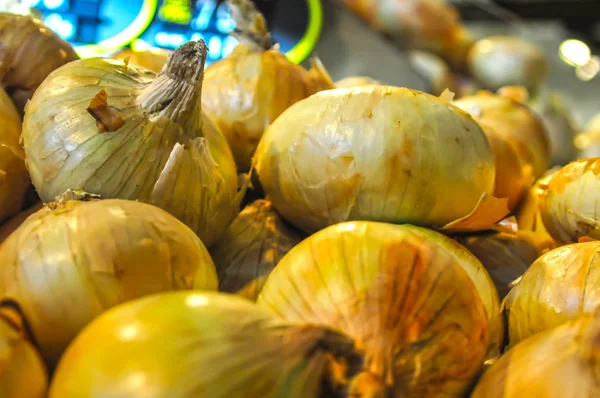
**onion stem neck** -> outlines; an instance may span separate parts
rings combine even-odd
[[[230,34],[242,43],[249,44],[258,50],[265,51],[273,47],[274,43],[268,30],[265,18],[256,7],[252,0],[228,0],[227,4],[230,10],[232,17],[236,24],[236,29]]]

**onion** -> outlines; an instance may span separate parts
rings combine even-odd
[[[493,284],[478,261],[465,249],[452,240],[432,231],[410,226],[401,226],[371,222],[349,222],[335,225],[316,233],[292,249],[279,263],[269,277],[258,299],[258,304],[269,309],[286,320],[297,323],[306,322],[326,326],[346,334],[355,340],[357,348],[364,356],[363,370],[376,377],[370,387],[377,390],[377,395],[365,385],[354,397],[416,397],[461,396],[482,365],[488,349],[497,344],[494,337],[503,334],[502,322],[497,308],[494,315],[486,311],[492,304],[497,307],[498,299]]]
[[[287,324],[275,319],[272,315],[246,300],[219,293],[179,292],[157,295],[124,304],[100,316],[81,333],[66,352],[57,369],[50,391],[49,398],[60,398],[101,396],[108,397],[204,397],[225,398],[232,397],[291,398],[344,397],[349,395],[323,390],[322,386],[334,381],[344,381],[345,374],[355,372],[357,356],[352,355],[352,342],[343,336],[316,326]],[[328,371],[330,367],[341,370],[336,376]]]
[[[471,74],[484,88],[495,91],[505,86],[522,86],[531,92],[536,92],[545,81],[548,75],[548,62],[545,56],[538,48],[526,41],[515,37],[499,36],[491,36],[477,41],[471,48],[468,55],[468,66]]]
[[[460,93],[461,88],[447,64],[440,58],[433,54],[422,51],[411,51],[409,54],[409,59],[416,72],[426,79],[429,84],[431,92],[435,95],[440,95],[447,89],[455,93]]]
[[[578,152],[578,158],[583,158],[600,157],[600,112],[589,120],[583,132],[575,137],[575,142]]]
[[[370,85],[379,85],[383,83],[370,77],[366,76],[351,76],[335,82],[335,86],[338,88],[347,88],[359,86]]]
[[[249,171],[253,155],[264,131],[277,117],[291,105],[316,92],[335,87],[330,77],[318,61],[313,61],[313,68],[309,71],[289,61],[286,56],[274,48],[263,17],[249,0],[239,0],[230,3],[232,15],[236,21],[240,43],[230,56],[214,63],[207,70],[203,89],[204,95],[203,108],[227,138],[240,172]]]
[[[116,60],[104,59],[87,59],[70,63],[53,72],[38,89],[27,107],[23,129],[23,135],[28,166],[34,184],[43,201],[48,203],[67,189],[81,189],[104,197],[137,200],[159,206],[178,218],[196,232],[208,247],[218,240],[238,212],[242,194],[236,194],[238,183],[234,160],[224,137],[200,110],[202,73],[207,50],[203,42],[189,42],[175,51],[159,75]]]
[[[16,109],[8,96],[4,90],[0,87],[0,124],[2,127],[0,130],[0,223],[9,217],[19,212],[24,202],[26,192],[31,183],[24,163],[25,155],[19,142],[19,138],[21,131],[21,121]],[[1,13],[0,15],[0,25],[1,23]],[[2,66],[0,59],[0,69]]]
[[[39,202],[24,210],[19,213],[0,226],[0,244],[6,240],[15,230],[19,228],[22,223],[30,216],[43,208],[42,202]]]
[[[508,91],[497,95],[483,91],[473,96],[467,96],[455,101],[455,105],[469,112],[480,122],[484,122],[498,133],[506,137],[516,148],[522,160],[532,167],[534,178],[540,178],[550,165],[550,154],[549,139],[546,131],[539,117],[529,107],[513,98],[514,92]]]
[[[561,243],[570,243],[577,242],[580,238],[585,237],[596,239],[600,238],[600,215],[597,210],[600,201],[595,193],[600,182],[600,159],[584,159],[575,161],[567,165],[551,176],[540,198],[540,208],[543,221],[545,226],[554,239]]]
[[[45,398],[48,381],[47,371],[40,355],[27,338],[22,320],[12,309],[3,307],[0,311],[0,398]]]
[[[482,129],[469,115],[445,101],[421,92],[389,86],[365,86],[354,88],[329,90],[314,95],[292,106],[277,119],[264,135],[256,155],[256,166],[262,186],[281,215],[296,226],[310,232],[341,221],[361,219],[459,229],[466,226],[474,230],[488,228],[507,213],[506,202],[491,197],[494,183],[494,155]]]
[[[476,398],[510,398],[533,397],[539,398],[590,397],[597,397],[600,392],[598,385],[598,343],[600,336],[600,317],[586,316],[530,338],[520,343],[509,351],[485,373],[471,397]]]
[[[560,247],[547,253],[535,261],[507,296],[504,304],[508,319],[508,329],[510,344],[513,345],[537,333],[550,329],[577,317],[582,314],[592,312],[600,305],[600,299],[597,293],[600,285],[600,262],[598,261],[600,252],[600,242],[585,242]]]
[[[128,62],[135,64],[152,71],[156,73],[160,72],[167,61],[170,54],[172,54],[172,51],[159,48],[153,48],[142,51],[135,51],[129,48],[127,48],[120,51],[113,56],[114,59],[128,60]]]
[[[23,105],[42,82],[52,71],[65,64],[78,58],[72,47],[34,17],[4,13],[0,13],[0,74],[0,85],[16,96],[21,98],[19,102]]]
[[[232,292],[242,291],[242,295],[252,300],[256,300],[268,275],[286,253],[302,239],[302,235],[286,224],[276,212],[268,200],[257,200],[245,208],[232,223],[221,240],[210,252],[215,263],[219,278],[221,291]]]
[[[214,265],[205,247],[191,230],[161,209],[143,203],[116,199],[86,202],[65,199],[69,197],[81,197],[80,192],[66,197],[29,217],[0,247],[0,256],[3,260],[3,266],[0,270],[0,300],[17,303],[22,310],[42,353],[50,365],[54,364],[68,344],[84,326],[103,311],[124,301],[160,291],[180,289],[216,289],[218,284]]]

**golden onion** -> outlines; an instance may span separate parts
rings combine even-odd
[[[584,313],[594,312],[600,305],[600,298],[597,293],[600,285],[600,242],[585,242],[563,246],[548,252],[535,261],[507,296],[504,305],[508,320],[508,332],[510,344],[513,345],[537,333],[550,329],[577,317]]]
[[[262,289],[266,278],[284,255],[302,239],[302,235],[291,227],[287,225],[275,211],[268,200],[257,200],[245,208],[231,224],[220,241],[211,249],[210,253],[215,264],[220,283],[220,290],[231,293],[241,291],[242,295],[250,299],[255,300]]]
[[[471,396],[473,398],[520,398],[524,397],[547,398],[591,398],[600,396],[600,388],[598,384],[598,373],[600,369],[598,359],[598,341],[600,341],[600,316],[589,315],[567,323],[561,326],[529,338],[513,347],[485,373]]]
[[[151,48],[147,50],[139,51],[135,51],[130,48],[125,48],[111,57],[115,59],[126,60],[131,63],[152,71],[159,74],[167,61],[169,56],[173,53],[171,51],[159,48]]]
[[[574,161],[554,173],[545,186],[540,197],[540,210],[544,225],[553,238],[561,243],[570,243],[577,242],[580,238],[585,237],[596,239],[600,238],[600,216],[598,212],[600,201],[596,194],[600,181],[600,159],[594,158]]]
[[[23,133],[27,163],[34,184],[43,201],[48,203],[67,189],[80,189],[109,198],[137,200],[159,206],[178,218],[198,234],[206,246],[210,246],[219,238],[239,211],[241,196],[237,192],[238,182],[235,164],[226,140],[201,110],[202,73],[207,50],[203,42],[189,42],[175,51],[159,75],[116,60],[104,59],[87,59],[70,63],[53,72],[38,89],[26,110]]]
[[[0,87],[0,203],[0,223],[20,211],[24,202],[26,191],[30,185],[30,181],[24,161],[25,155],[19,140],[21,132],[21,120],[11,100],[3,89]],[[0,68],[2,67],[0,59]]]
[[[63,40],[40,21],[34,17],[4,13],[0,13],[0,74],[0,86],[4,87],[7,91],[19,98],[19,101],[15,101],[20,110],[27,100],[42,82],[52,71],[65,64],[78,58],[70,44]]]
[[[494,155],[482,129],[469,115],[445,101],[421,92],[389,86],[364,86],[355,88],[328,90],[314,95],[296,104],[283,113],[266,132],[256,153],[256,167],[262,186],[277,210],[284,218],[303,230],[314,231],[337,222],[360,219],[401,223],[405,222],[434,227],[458,228],[468,223],[471,229],[485,229],[508,213],[505,202],[491,197],[494,187]]]
[[[337,88],[346,88],[359,86],[370,85],[378,85],[383,83],[370,77],[366,76],[349,76],[334,83]]]
[[[372,381],[370,388],[359,389],[354,396],[367,397],[403,396],[408,397],[461,396],[483,364],[488,349],[496,344],[493,339],[502,334],[502,319],[486,311],[491,305],[497,306],[498,300],[493,284],[476,258],[456,242],[437,233],[420,228],[362,221],[337,224],[316,233],[292,249],[279,263],[268,278],[257,302],[286,320],[297,323],[307,322],[326,326],[344,333],[355,340],[357,349],[364,357],[363,371],[369,374]]]
[[[516,148],[522,160],[532,167],[533,177],[540,178],[550,165],[550,151],[549,140],[546,130],[539,117],[527,106],[520,101],[511,98],[511,94],[503,94],[495,95],[489,92],[482,91],[474,95],[461,98],[453,103],[470,113],[480,122],[484,122],[498,133],[506,137]]]
[[[46,398],[48,379],[46,368],[40,355],[27,338],[22,320],[15,311],[7,307],[2,307],[0,311],[0,398]]]
[[[426,79],[429,85],[431,93],[435,95],[441,95],[445,90],[449,90],[454,93],[460,93],[461,89],[458,82],[449,67],[442,59],[431,53],[423,51],[411,51],[409,54],[409,59],[416,72]]]
[[[471,74],[484,88],[495,91],[505,86],[522,86],[531,92],[537,91],[547,78],[549,69],[548,62],[545,56],[538,48],[526,41],[515,37],[499,36],[491,36],[477,41],[471,48],[468,55],[468,67]]]
[[[531,232],[519,232],[515,234],[500,232],[493,232],[477,235],[457,237],[457,240],[479,259],[493,281],[501,299],[509,293],[511,283],[521,277],[531,264],[547,250],[551,248],[546,241],[539,239],[537,235]]]
[[[8,300],[19,304],[43,355],[49,364],[54,364],[68,344],[84,326],[103,311],[124,301],[160,291],[183,289],[217,289],[218,282],[213,262],[203,244],[191,230],[163,210],[143,203],[116,199],[87,202],[63,199],[30,216],[0,247],[0,256],[3,260],[3,266],[0,270],[0,300]]]
[[[49,398],[76,398],[97,396],[126,398],[149,397],[189,398],[194,397],[229,398],[293,398],[344,397],[349,395],[328,391],[324,387],[339,387],[335,381],[345,382],[346,374],[352,375],[360,358],[352,354],[353,341],[326,329],[308,325],[291,325],[277,320],[267,311],[244,299],[220,293],[180,292],[156,295],[121,305],[97,318],[79,335],[61,359],[50,389]],[[342,374],[329,373],[329,368],[341,370],[345,367]]]
[[[316,92],[335,87],[330,77],[318,62],[313,62],[313,68],[309,71],[289,61],[286,56],[274,48],[263,17],[255,8],[250,0],[229,1],[232,12],[237,24],[238,37],[241,42],[230,56],[211,64],[207,69],[203,89],[204,95],[203,108],[227,138],[240,173],[250,170],[253,155],[264,131],[277,117],[291,105]]]

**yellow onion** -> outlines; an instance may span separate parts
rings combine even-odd
[[[289,61],[286,56],[274,48],[263,17],[254,7],[250,0],[239,0],[233,3],[232,14],[236,20],[241,42],[228,57],[211,64],[207,69],[203,90],[204,94],[203,108],[227,138],[240,172],[247,172],[250,168],[253,155],[264,131],[280,114],[293,104],[319,91],[335,87],[330,77],[318,62],[313,62],[313,68],[309,71]]]
[[[583,158],[600,157],[600,113],[590,119],[586,125],[584,131],[575,137],[575,145],[578,151],[578,158]]]
[[[211,255],[216,267],[220,283],[220,291],[233,292],[241,291],[242,295],[250,299],[255,300],[262,289],[266,278],[284,255],[302,239],[302,235],[291,227],[287,225],[275,211],[268,200],[257,200],[245,208],[231,224],[220,241],[210,251]]]
[[[584,313],[594,312],[600,305],[600,298],[597,292],[600,285],[600,242],[584,242],[560,247],[550,251],[534,262],[507,296],[504,305],[508,320],[508,331],[510,344],[513,345],[537,333],[550,329],[577,317]]]
[[[540,210],[544,225],[553,238],[561,243],[570,243],[577,242],[580,238],[585,237],[596,239],[600,238],[600,201],[596,194],[600,181],[600,158],[578,160],[570,163],[551,176],[540,197]]]
[[[461,98],[453,103],[457,106],[472,114],[480,122],[484,122],[498,133],[508,138],[516,148],[522,160],[532,167],[533,177],[540,178],[550,165],[550,151],[549,140],[546,130],[539,117],[528,106],[506,94],[495,95],[489,92],[482,91],[474,95]]]
[[[21,120],[11,100],[3,89],[0,87],[0,205],[0,223],[9,217],[19,212],[24,202],[26,191],[30,185],[30,181],[24,161],[25,155],[19,140],[21,129]],[[3,67],[0,60],[0,68]]]
[[[541,241],[533,232],[519,232],[515,234],[500,232],[493,232],[477,235],[457,237],[457,240],[479,259],[492,279],[501,299],[509,293],[511,283],[521,277],[531,264],[547,250],[551,248],[546,241]]]
[[[346,88],[359,86],[370,85],[377,85],[381,84],[381,82],[370,77],[366,76],[349,76],[334,83],[337,88]]]
[[[0,398],[42,398],[46,397],[48,377],[46,368],[40,355],[26,336],[23,321],[13,309],[3,307],[0,311]]]
[[[0,85],[12,94],[16,94],[20,99],[18,106],[25,104],[25,100],[29,98],[50,72],[65,64],[78,58],[72,47],[34,17],[4,13],[0,13]]]
[[[338,387],[337,381],[342,382],[360,367],[360,359],[353,354],[353,342],[339,334],[317,326],[288,324],[280,321],[264,310],[244,299],[220,293],[180,292],[160,294],[124,304],[100,316],[81,333],[65,353],[58,367],[50,389],[49,398],[112,397],[130,398],[145,397],[185,398],[198,397],[225,398],[292,398],[345,397],[350,395],[327,387]],[[329,368],[338,370],[339,374],[330,373]]]
[[[353,88],[329,90],[314,95],[292,106],[277,119],[264,135],[256,154],[256,167],[262,186],[280,214],[296,226],[307,231],[314,231],[337,222],[357,219],[417,224],[427,226],[457,228],[467,220],[471,229],[485,229],[508,213],[505,202],[491,197],[494,187],[494,155],[482,129],[469,115],[445,101],[421,92],[389,86],[364,86]]]
[[[567,323],[561,326],[529,338],[512,348],[485,373],[471,396],[473,398],[520,398],[524,397],[547,398],[591,398],[600,396],[600,388],[598,384],[599,359],[598,343],[600,339],[600,316],[589,315]]]
[[[471,74],[484,88],[495,91],[505,86],[522,86],[531,92],[537,91],[547,78],[549,69],[548,62],[544,54],[532,44],[516,37],[500,36],[491,36],[477,41],[471,48],[468,55],[468,66]]]
[[[430,87],[430,91],[435,95],[440,95],[446,90],[450,90],[451,92],[460,94],[461,88],[447,64],[440,58],[433,54],[423,51],[411,51],[409,54],[409,59],[415,71],[426,79]]]
[[[42,202],[39,202],[24,210],[8,220],[0,226],[0,244],[3,242],[30,216],[43,208]]]
[[[4,259],[0,273],[0,300],[8,300],[19,304],[45,359],[53,365],[68,344],[83,327],[103,311],[124,301],[160,291],[183,289],[216,289],[218,284],[214,265],[203,244],[191,230],[167,213],[156,207],[138,202],[114,199],[87,202],[64,199],[51,205],[29,217],[0,247],[0,258]]]
[[[484,362],[488,348],[496,344],[493,337],[502,333],[502,319],[486,311],[492,300],[497,307],[498,299],[493,284],[478,260],[459,244],[437,233],[416,227],[362,221],[337,224],[316,233],[293,248],[280,262],[268,278],[257,302],[284,319],[296,323],[306,322],[326,326],[350,336],[365,359],[362,371],[370,375],[372,392],[359,389],[354,397],[420,397],[461,396]]]
[[[42,200],[47,203],[68,189],[80,189],[109,198],[137,200],[159,206],[178,218],[198,234],[206,246],[210,246],[219,238],[239,211],[241,196],[237,192],[238,182],[235,164],[225,138],[202,112],[200,105],[203,68],[207,50],[203,42],[189,42],[175,51],[159,75],[116,60],[104,59],[86,59],[70,63],[53,72],[38,89],[26,110],[23,133],[27,163],[34,184]]]
[[[124,60],[127,59],[131,63],[152,71],[156,73],[160,73],[168,58],[172,51],[159,48],[151,48],[147,50],[139,51],[135,51],[130,48],[126,48],[114,54],[112,58]]]

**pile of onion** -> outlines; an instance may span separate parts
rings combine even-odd
[[[335,87],[330,77],[317,60],[313,64],[313,68],[309,71],[289,61],[283,53],[279,52],[272,41],[264,19],[250,0],[233,0],[228,3],[237,26],[234,35],[241,41],[229,57],[216,62],[207,68],[203,90],[204,96],[203,108],[226,137],[240,172],[247,172],[250,168],[253,155],[264,131],[280,114],[293,104],[319,91]]]
[[[117,60],[93,58],[72,62],[52,72],[38,89],[26,109],[22,134],[31,178],[42,200],[47,203],[68,189],[80,189],[109,198],[136,200],[157,205],[175,216],[196,232],[208,247],[218,240],[238,212],[242,194],[238,192],[238,179],[235,164],[226,140],[201,110],[201,94],[203,71],[207,50],[203,42],[189,42],[174,51],[160,74],[156,75],[152,72]]]
[[[52,204],[29,217],[0,247],[0,257],[3,263],[0,273],[0,301],[14,303],[20,308],[31,329],[32,334],[46,361],[52,366],[70,342],[83,327],[103,311],[122,302],[156,292],[180,289],[217,289],[218,283],[214,265],[204,245],[192,231],[172,216],[156,207],[138,202],[114,199],[81,201],[68,198],[87,198],[83,193],[69,192],[58,202]]]
[[[486,229],[507,214],[506,201],[493,198],[495,170],[493,152],[483,130],[470,115],[442,99],[410,89],[387,86],[363,86],[320,92],[290,107],[270,127],[264,135],[256,155],[256,167],[262,186],[279,213],[298,228],[311,232],[338,222],[357,219],[401,223],[409,223],[438,228],[475,230]]]
[[[535,261],[507,296],[504,305],[508,320],[508,335],[511,346],[537,333],[550,329],[586,313],[594,312],[600,305],[600,298],[597,293],[600,285],[600,242],[585,242],[560,247],[547,253]]]
[[[458,243],[436,232],[416,227],[362,221],[337,224],[316,233],[293,248],[279,263],[268,278],[257,303],[288,321],[321,325],[340,331],[352,338],[364,360],[359,388],[354,396],[367,397],[410,396],[428,397],[441,396],[459,396],[463,394],[487,358],[496,357],[503,340],[503,322],[499,312],[498,298],[493,283],[478,260]]]

